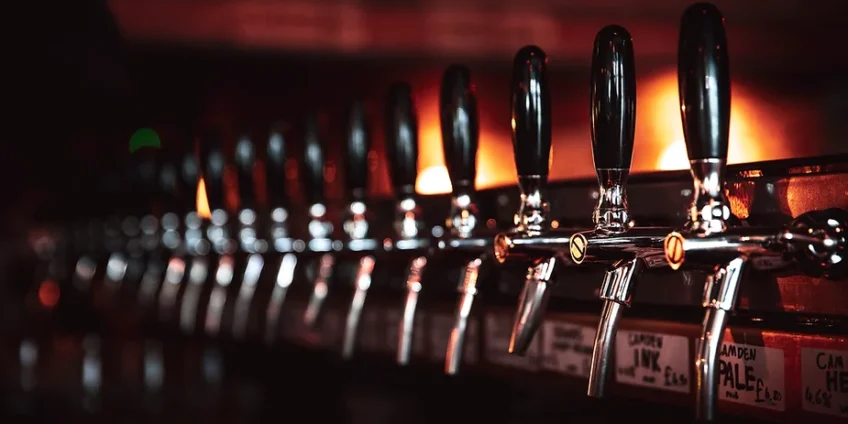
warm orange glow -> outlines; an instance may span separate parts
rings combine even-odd
[[[60,296],[60,289],[57,283],[51,280],[44,280],[39,287],[38,294],[39,302],[46,308],[51,309],[58,303]]]
[[[642,146],[638,141],[634,153],[634,168],[641,170],[658,170],[688,169],[689,165],[684,140],[681,121],[676,72],[670,72],[640,84],[640,96],[638,106],[637,140],[649,143],[652,146]],[[768,105],[746,94],[744,87],[734,84],[732,97],[728,157],[728,163],[741,163],[765,160],[777,156],[774,151],[766,151],[760,147],[765,143],[771,146],[782,146],[782,135],[774,121],[774,117],[766,110]],[[654,155],[646,157],[642,152]]]
[[[421,194],[434,194],[449,193],[452,189],[444,162],[438,105],[438,85],[421,86],[421,91],[417,93],[419,120],[419,175],[416,182],[416,191]],[[491,128],[486,128],[481,125],[480,130],[477,162],[478,166],[475,184],[477,189],[482,189],[515,184],[516,178],[515,166],[511,152],[504,153],[500,146],[511,146],[509,130],[495,131]]]
[[[451,185],[446,167],[443,165],[435,165],[426,168],[420,173],[416,182],[416,191],[420,194],[428,195],[429,194],[433,194],[446,193],[451,191]]]
[[[197,192],[196,197],[196,210],[199,216],[207,219],[211,218],[211,212],[207,196],[205,182],[203,178],[201,177],[198,182]]]

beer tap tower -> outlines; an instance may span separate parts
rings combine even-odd
[[[363,101],[356,101],[350,107],[347,118],[346,135],[346,176],[345,181],[348,194],[348,203],[343,228],[347,238],[344,248],[346,254],[358,257],[358,264],[353,279],[354,293],[346,316],[342,344],[342,357],[350,360],[355,350],[361,315],[371,283],[375,260],[376,241],[370,237],[370,226],[366,200],[369,174],[368,154],[371,148],[371,134]]]
[[[265,313],[264,331],[266,343],[270,344],[276,341],[279,334],[279,327],[280,311],[294,278],[298,259],[293,250],[293,242],[289,230],[290,217],[289,212],[290,206],[286,188],[286,144],[284,134],[280,128],[271,128],[267,143],[267,153],[265,166],[268,209],[270,213],[269,237],[272,250],[281,255],[274,275],[273,286]]]
[[[593,263],[609,265],[600,290],[600,296],[604,303],[595,338],[589,377],[588,396],[603,397],[618,325],[624,307],[629,307],[634,283],[645,268],[666,267],[663,258],[663,238],[670,229],[661,227],[634,227],[630,216],[626,192],[626,184],[633,151],[636,109],[636,90],[632,40],[626,29],[618,26],[607,26],[600,31],[595,40],[592,65],[590,106],[592,147],[600,194],[593,216],[594,231],[575,233],[569,240],[567,247],[571,261],[576,264]]]
[[[207,282],[206,286],[211,286],[205,311],[198,311],[194,314],[189,310],[180,311],[184,313],[204,317],[203,326],[206,334],[210,336],[217,336],[220,330],[224,308],[227,303],[228,294],[235,272],[235,260],[233,254],[235,250],[235,244],[230,235],[229,217],[225,203],[224,176],[226,161],[222,148],[222,142],[221,135],[216,132],[208,132],[200,139],[199,158],[201,173],[205,185],[210,213],[210,218],[206,232],[212,251],[217,257],[217,262],[214,266],[213,282]],[[189,271],[190,287],[193,279],[191,275],[193,269]],[[201,295],[200,299],[206,299],[205,295]]]
[[[410,84],[399,82],[392,85],[389,91],[385,112],[385,126],[386,148],[389,158],[389,171],[392,184],[397,199],[395,225],[396,239],[389,244],[384,244],[384,249],[401,251],[413,257],[406,273],[406,295],[403,313],[399,326],[399,337],[396,361],[402,365],[408,364],[411,356],[415,311],[421,286],[421,278],[427,263],[427,250],[430,246],[429,239],[420,235],[424,228],[421,218],[421,211],[416,199],[415,184],[417,177],[418,143],[418,127],[417,114]]]
[[[245,133],[240,136],[235,147],[235,162],[237,173],[240,203],[238,215],[238,229],[237,238],[240,251],[247,256],[240,268],[244,269],[238,285],[238,293],[232,313],[232,336],[237,339],[243,339],[246,334],[253,300],[265,263],[263,254],[267,248],[267,242],[258,233],[256,190],[254,179],[254,169],[256,162],[256,147],[252,137]]]
[[[513,232],[496,235],[494,242],[494,252],[498,262],[504,263],[515,245],[525,238],[537,236],[549,230],[548,205],[543,196],[543,191],[547,183],[550,162],[551,144],[551,116],[550,97],[547,75],[547,55],[537,46],[526,46],[517,53],[514,60],[511,84],[511,122],[514,153],[521,199],[520,208],[515,217],[516,227]],[[520,295],[509,344],[508,353],[525,354],[539,325],[548,300],[553,282],[552,278],[557,258],[552,256],[535,259],[528,268],[523,288]]]
[[[798,217],[784,229],[728,226],[732,215],[723,187],[729,136],[731,85],[724,20],[719,10],[711,4],[698,3],[684,11],[681,23],[678,57],[678,79],[682,122],[694,185],[694,197],[688,222],[682,231],[670,233],[664,241],[665,255],[670,266],[676,270],[684,266],[711,270],[704,288],[703,305],[706,311],[700,338],[696,344],[696,419],[714,420],[718,394],[717,373],[720,349],[729,317],[735,306],[739,286],[750,258],[764,256],[794,257],[805,271],[814,275],[836,278],[844,277],[846,270],[846,232],[848,212],[840,208],[809,212]]]
[[[331,253],[332,247],[331,235],[334,227],[326,218],[327,209],[326,204],[324,172],[325,164],[325,145],[320,133],[318,116],[313,114],[306,120],[304,139],[305,143],[302,167],[302,176],[305,184],[304,189],[309,206],[309,212],[310,220],[308,226],[310,239],[307,244],[308,251],[318,255],[317,261],[314,265],[315,274],[311,281],[312,291],[303,318],[303,323],[307,328],[312,329],[317,325],[327,297],[335,263],[335,256]]]
[[[440,255],[460,254],[469,258],[459,276],[457,290],[460,296],[455,314],[454,322],[445,356],[445,373],[452,375],[457,373],[461,364],[468,330],[468,323],[474,299],[477,293],[477,284],[483,262],[487,259],[483,250],[491,244],[491,237],[479,237],[479,212],[475,200],[476,159],[479,142],[479,122],[477,104],[470,72],[465,66],[453,65],[446,69],[443,76],[440,97],[440,120],[444,157],[452,187],[451,210],[448,222],[450,230],[447,237],[439,241],[438,246]]]

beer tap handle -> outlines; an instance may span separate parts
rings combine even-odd
[[[196,209],[196,199],[200,175],[200,170],[198,157],[192,152],[182,156],[178,164],[178,178],[177,183],[179,184],[178,191],[179,201],[184,212],[192,211]]]
[[[727,159],[731,105],[731,81],[729,69],[728,49],[722,13],[714,5],[707,3],[698,3],[685,10],[681,22],[678,57],[678,73],[679,95],[684,136],[693,177],[695,182],[694,201],[690,216],[690,230],[700,233],[723,232],[731,212],[723,193],[724,171]]]
[[[470,72],[467,67],[459,65],[451,65],[444,73],[442,81],[440,99],[440,120],[444,157],[454,194],[466,194],[474,189],[477,163],[476,159],[479,141],[479,120],[476,100]]]
[[[278,128],[272,128],[268,136],[266,158],[266,186],[269,209],[274,210],[278,208],[285,208],[288,204],[286,184],[286,162],[287,158],[286,141],[283,132]]]
[[[449,66],[443,75],[440,98],[440,119],[444,157],[451,183],[453,193],[451,215],[449,219],[452,235],[464,238],[470,236],[477,223],[477,211],[472,197],[476,175],[476,158],[479,141],[479,120],[474,88],[468,68],[460,65]]]
[[[221,210],[225,209],[224,181],[225,159],[222,149],[222,144],[221,135],[216,132],[208,132],[200,138],[199,149],[199,157],[200,173],[205,184],[207,200],[211,211]]]
[[[418,148],[418,125],[417,114],[412,92],[412,88],[408,83],[398,82],[390,87],[385,112],[385,132],[386,148],[389,159],[389,170],[391,182],[396,195],[400,198],[414,197],[417,176]]]
[[[542,198],[541,191],[548,178],[551,153],[551,106],[547,75],[547,55],[537,46],[526,46],[517,53],[514,59],[511,83],[511,121],[514,156],[522,198],[522,203],[519,215],[519,230],[534,232],[541,231],[545,222],[547,205]]]
[[[626,192],[626,182],[630,169],[634,143],[636,104],[636,89],[632,39],[626,29],[615,25],[604,27],[597,35],[594,44],[591,74],[590,114],[593,157],[598,178],[600,193],[599,202],[594,211],[593,218],[596,231],[604,233],[618,234],[625,232],[630,224]]]
[[[256,158],[255,145],[251,136],[244,132],[238,139],[235,149],[235,162],[237,173],[238,189],[240,201],[240,210],[248,209],[255,210],[256,206],[256,200],[254,176],[253,171]]]
[[[363,201],[366,196],[369,174],[368,154],[371,148],[371,133],[369,128],[364,104],[360,101],[355,101],[348,110],[346,133],[346,162],[345,166],[347,191],[352,202]]]
[[[303,189],[310,206],[318,204],[324,205],[325,200],[325,182],[324,178],[325,156],[325,149],[324,142],[321,137],[318,118],[316,115],[311,115],[306,121],[304,137],[305,146],[302,167],[302,176],[304,184]],[[312,211],[314,217],[323,217],[323,212],[317,215]]]

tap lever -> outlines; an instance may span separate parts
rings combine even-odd
[[[366,195],[369,172],[368,156],[371,146],[370,129],[368,125],[364,102],[356,101],[350,106],[347,117],[346,138],[346,185],[351,201],[363,201]]]
[[[200,138],[199,145],[199,157],[200,173],[203,178],[205,185],[207,199],[209,206],[212,211],[225,209],[224,180],[225,160],[221,144],[221,137],[219,133],[210,131]]]
[[[453,189],[455,195],[473,191],[476,174],[476,158],[479,141],[479,119],[476,99],[469,69],[461,65],[452,65],[444,72],[441,85],[440,102],[440,120],[444,157]]]
[[[396,195],[401,198],[414,196],[417,176],[418,148],[418,124],[416,108],[413,98],[412,87],[404,82],[399,82],[392,85],[389,91],[385,112],[385,125],[386,147],[389,157],[389,169],[390,177]]]
[[[369,229],[369,224],[366,218],[366,197],[369,173],[368,157],[371,146],[370,130],[367,119],[364,104],[358,100],[352,104],[348,112],[347,131],[346,176],[346,183],[349,200],[348,209],[343,228],[350,240],[362,240],[368,237]]]
[[[449,223],[453,235],[460,237],[470,237],[477,223],[477,208],[473,200],[477,164],[476,159],[479,141],[479,122],[477,105],[470,73],[467,67],[460,65],[453,65],[447,68],[442,78],[440,100],[440,120],[444,157],[452,187],[452,209]]]
[[[322,205],[320,216],[324,215],[323,206],[325,202],[325,182],[324,178],[325,158],[325,148],[324,141],[321,137],[319,125],[319,120],[317,115],[313,114],[307,118],[305,125],[304,142],[305,143],[302,170],[302,176],[304,184],[304,190],[307,200],[311,206],[317,204]],[[316,211],[311,211],[314,217]]]
[[[427,263],[427,256],[421,256],[414,259],[409,268],[407,279],[407,294],[400,324],[397,357],[398,364],[403,365],[407,365],[411,357],[415,317],[419,293],[422,288],[421,282],[423,273]]]
[[[255,210],[256,206],[256,201],[254,177],[254,167],[256,158],[255,147],[252,137],[248,133],[243,133],[238,139],[235,149],[235,162],[237,174],[238,188],[240,203],[240,209],[246,209]]]
[[[547,182],[549,172],[551,152],[551,115],[550,96],[547,78],[547,55],[537,46],[526,46],[517,53],[514,59],[511,84],[511,120],[514,154],[522,200],[519,216],[519,231],[534,233],[542,231],[546,221],[547,207],[541,192]]]
[[[635,70],[632,39],[626,29],[612,24],[602,29],[595,37],[591,73],[590,116],[593,157],[599,184],[599,201],[593,213],[593,220],[597,233],[619,234],[625,232],[631,224],[626,193],[626,182],[631,164],[634,143],[636,100]]]
[[[691,230],[700,233],[720,232],[726,230],[726,222],[730,217],[730,209],[723,193],[724,172],[727,159],[731,105],[731,80],[723,15],[716,7],[708,3],[698,3],[691,6],[684,12],[681,22],[678,57],[678,72],[679,94],[684,136],[693,177],[695,181],[695,198],[691,209],[689,226]]]
[[[267,145],[265,169],[266,175],[266,186],[269,209],[284,208],[288,207],[288,201],[286,183],[286,163],[287,159],[286,142],[283,132],[279,127],[273,127],[269,133]]]

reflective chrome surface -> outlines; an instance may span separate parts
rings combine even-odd
[[[557,258],[549,258],[540,261],[529,267],[526,279],[519,299],[509,343],[508,352],[520,355],[525,354],[540,324],[550,296],[550,286],[553,282],[551,278]]]
[[[594,210],[592,218],[596,232],[603,234],[619,234],[628,230],[633,224],[630,218],[626,190],[626,181],[629,173],[629,169],[597,169],[599,185],[599,200]]]

